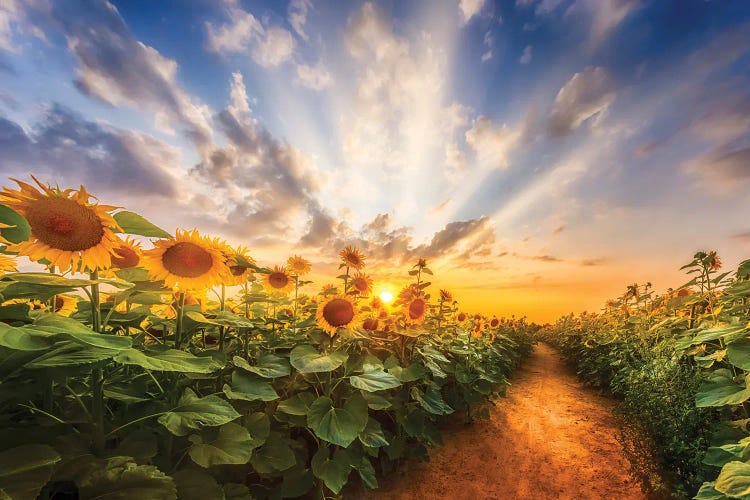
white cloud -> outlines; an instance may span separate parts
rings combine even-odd
[[[491,168],[506,168],[510,165],[509,155],[518,143],[521,136],[520,131],[505,124],[495,124],[487,117],[481,116],[474,120],[472,126],[465,134],[466,141],[476,153],[481,165]]]
[[[519,61],[522,64],[527,64],[531,62],[533,54],[533,48],[531,45],[527,45],[524,49],[520,58]]]
[[[294,52],[295,43],[291,33],[287,30],[282,28],[274,27],[266,30],[263,39],[254,49],[252,53],[254,60],[263,67],[272,67],[283,63],[291,58]]]
[[[237,1],[231,1],[227,10],[230,22],[218,27],[209,22],[206,23],[207,31],[207,48],[212,51],[217,52],[240,52],[246,49],[250,43],[257,39],[264,31],[260,22],[250,13],[245,11],[237,5]]]
[[[483,8],[485,4],[486,0],[460,0],[459,6],[462,16],[462,20],[464,24],[467,24],[472,18],[480,13]]]
[[[242,74],[239,72],[233,72],[230,84],[230,106],[228,108],[233,115],[238,116],[250,113],[250,110],[248,97]]]
[[[288,19],[290,24],[298,35],[305,40],[309,38],[305,31],[305,27],[309,10],[312,8],[312,4],[311,0],[291,0],[288,7]]]
[[[328,87],[333,83],[333,79],[330,73],[323,66],[311,66],[302,64],[298,64],[296,69],[299,82],[306,87],[315,90],[321,90]]]
[[[570,133],[588,119],[596,115],[605,112],[614,100],[615,96],[612,82],[606,70],[601,67],[587,67],[583,72],[577,73],[561,88],[556,97],[549,117],[548,132],[553,136],[563,136]]]
[[[483,42],[487,49],[481,57],[481,61],[485,62],[489,60],[493,57],[494,53],[493,49],[494,47],[494,37],[491,31],[487,31],[484,37]]]

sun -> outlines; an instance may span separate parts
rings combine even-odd
[[[385,290],[380,293],[379,296],[380,299],[383,303],[388,304],[392,302],[394,298],[394,297],[391,291]]]

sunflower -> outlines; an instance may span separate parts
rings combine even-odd
[[[499,321],[497,318],[498,317],[493,317],[489,324],[491,328],[496,328],[498,327],[500,322]]]
[[[63,316],[70,316],[77,308],[78,302],[78,298],[73,296],[60,294],[55,296],[54,312]]]
[[[0,254],[0,276],[6,272],[15,272],[17,271],[15,259],[11,256],[2,254]]]
[[[447,290],[441,288],[440,293],[440,300],[443,302],[452,302],[453,298],[452,294]]]
[[[285,267],[275,266],[272,273],[264,275],[263,284],[266,289],[269,293],[282,294],[287,294],[294,286],[294,281],[287,271]]]
[[[189,290],[210,288],[223,282],[230,273],[229,269],[226,264],[221,245],[218,241],[200,235],[197,230],[189,231],[183,231],[177,230],[175,238],[154,241],[155,248],[143,252],[143,265],[149,272],[152,279],[159,280],[164,280],[166,285],[174,289]]]
[[[478,338],[482,337],[482,331],[484,326],[482,321],[481,320],[475,320],[474,326],[472,331],[472,335],[474,338]]]
[[[378,319],[374,318],[368,318],[363,321],[362,325],[363,329],[370,331],[374,331],[378,329]]]
[[[381,309],[385,306],[384,305],[382,301],[379,297],[374,297],[370,302],[370,307],[377,310]]]
[[[468,318],[468,316],[465,312],[461,312],[456,316],[456,320],[458,324],[462,324],[465,323]]]
[[[325,331],[331,336],[335,335],[339,328],[347,328],[356,323],[357,311],[356,306],[353,300],[347,296],[339,295],[335,295],[327,298],[317,306],[316,320],[319,327]]]
[[[21,189],[15,190],[5,187],[0,194],[0,201],[25,217],[31,228],[31,239],[15,244],[9,245],[8,250],[28,257],[34,261],[47,260],[50,266],[56,266],[61,273],[71,269],[75,271],[91,271],[110,267],[113,250],[119,244],[115,233],[121,230],[110,213],[118,207],[89,203],[91,196],[82,185],[79,190],[68,189],[63,191],[45,186],[32,176],[42,191],[29,184],[13,179]]]
[[[309,261],[305,259],[300,256],[294,255],[288,259],[287,264],[287,271],[293,275],[301,276],[309,273],[311,269],[311,265]]]
[[[235,285],[242,285],[251,280],[253,276],[252,270],[244,264],[255,264],[255,261],[249,255],[249,251],[245,246],[240,246],[235,249],[228,246],[225,247],[224,253],[229,271],[229,275],[225,281],[225,284],[230,286]]]
[[[722,267],[722,263],[720,259],[715,251],[710,251],[707,257],[708,264],[711,270],[716,271]]]
[[[141,249],[140,244],[129,236],[124,239],[125,240],[118,238],[118,244],[114,249],[111,259],[112,267],[119,269],[124,269],[136,267],[140,263],[141,257]]]
[[[421,324],[424,320],[427,310],[427,303],[424,297],[418,296],[412,299],[405,307],[407,323],[412,324]]]
[[[365,265],[365,261],[366,257],[359,250],[352,246],[347,246],[338,254],[341,256],[343,264],[349,267],[353,268],[357,270],[361,270]]]
[[[355,290],[361,295],[368,296],[372,290],[373,280],[367,275],[358,271],[352,279],[351,284],[354,290]]]

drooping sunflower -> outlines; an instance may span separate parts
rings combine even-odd
[[[357,309],[355,303],[350,297],[341,295],[334,295],[328,297],[319,304],[316,313],[316,320],[319,327],[325,331],[331,336],[335,335],[339,328],[348,328],[355,324],[357,319]]]
[[[224,253],[226,258],[226,263],[230,272],[225,282],[226,285],[242,285],[251,280],[253,276],[252,270],[243,264],[255,264],[255,262],[249,254],[249,250],[244,246],[240,246],[235,249],[227,246]]]
[[[373,284],[373,280],[366,273],[357,272],[352,279],[351,283],[353,290],[355,290],[361,295],[367,296],[371,293]]]
[[[140,243],[128,236],[124,239],[118,238],[118,244],[114,249],[111,257],[112,267],[118,269],[123,269],[132,268],[138,266],[140,262],[142,253]]]
[[[177,230],[174,238],[154,241],[155,248],[143,252],[143,267],[147,269],[152,279],[163,280],[168,287],[181,290],[199,290],[213,287],[219,284],[229,276],[230,272],[226,264],[222,248],[218,241],[202,236],[195,229],[191,231],[183,231]]]
[[[410,302],[405,305],[405,312],[407,323],[412,324],[421,324],[424,320],[428,309],[426,300],[422,296],[413,297]]]
[[[294,288],[294,281],[285,267],[278,266],[274,266],[272,273],[264,275],[263,281],[263,285],[269,293],[280,294],[287,294],[290,290]]]
[[[346,246],[339,254],[342,259],[343,264],[349,267],[353,268],[357,270],[361,270],[365,266],[365,262],[366,256],[363,254],[356,248],[352,246]]]
[[[716,252],[717,251],[710,251],[707,257],[708,264],[710,269],[714,271],[718,270],[722,267],[722,263]]]
[[[287,269],[290,274],[298,276],[302,276],[309,273],[311,269],[311,265],[309,261],[297,255],[288,258],[287,265]]]
[[[70,269],[82,272],[109,268],[111,264],[111,256],[118,243],[115,233],[121,230],[110,213],[118,207],[89,202],[92,197],[82,185],[79,190],[68,189],[62,190],[44,185],[32,176],[41,190],[27,183],[13,179],[21,189],[15,190],[5,187],[0,194],[0,201],[25,217],[31,227],[31,235],[28,240],[15,244],[9,245],[8,250],[28,257],[34,261],[46,260],[62,273]]]
[[[442,289],[440,291],[440,300],[443,302],[452,302],[453,300],[453,296],[448,290]]]
[[[15,259],[11,256],[3,254],[0,254],[0,276],[6,272],[15,272],[17,271]]]

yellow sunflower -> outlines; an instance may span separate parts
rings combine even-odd
[[[354,291],[355,290],[361,295],[367,296],[371,293],[373,284],[373,280],[366,274],[357,272],[351,281],[351,285]]]
[[[89,203],[91,196],[82,185],[79,190],[62,190],[45,186],[32,176],[42,191],[29,184],[13,179],[21,189],[15,190],[5,187],[0,194],[0,202],[15,210],[25,217],[31,228],[31,239],[15,244],[9,245],[8,250],[29,257],[32,261],[48,260],[51,266],[56,266],[61,273],[71,269],[75,271],[90,271],[109,268],[111,264],[111,256],[118,243],[115,233],[121,230],[110,213],[118,207]]]
[[[452,294],[447,290],[441,288],[440,293],[440,300],[444,302],[452,302],[453,298]]]
[[[368,318],[364,320],[362,324],[362,328],[369,331],[374,331],[378,329],[378,319],[376,318]]]
[[[459,312],[456,317],[456,320],[458,324],[462,324],[465,323],[468,318],[468,315],[464,312]]]
[[[228,276],[230,272],[225,262],[225,257],[218,242],[207,237],[200,235],[197,230],[189,231],[183,231],[177,230],[174,238],[154,241],[155,248],[143,252],[143,267],[147,269],[152,279],[159,280],[164,280],[166,285],[174,289],[185,290],[206,289],[222,283]]]
[[[123,269],[132,268],[139,265],[141,258],[141,250],[140,243],[127,236],[124,240],[119,238],[118,239],[118,245],[114,248],[113,255],[111,256],[112,268]]]
[[[78,303],[78,298],[74,296],[60,294],[55,296],[55,303],[54,312],[61,315],[65,316],[69,316],[76,311]]]
[[[15,259],[11,256],[2,254],[0,254],[0,276],[6,272],[15,272],[17,271]]]
[[[365,265],[365,261],[366,257],[359,250],[352,246],[346,246],[339,254],[342,259],[343,264],[349,267],[353,268],[357,270],[361,270]]]
[[[405,306],[405,311],[407,323],[412,324],[421,324],[424,320],[428,309],[426,300],[420,296],[415,296]]]
[[[489,324],[491,328],[496,328],[498,327],[500,322],[499,321],[497,317],[493,317],[493,318],[490,322],[490,324]]]
[[[226,263],[229,269],[229,275],[225,281],[225,285],[242,285],[248,281],[252,281],[253,275],[252,270],[241,263],[249,263],[254,265],[255,261],[249,255],[249,251],[245,246],[240,246],[235,249],[227,246],[225,253]]]
[[[316,320],[319,327],[325,331],[331,336],[335,335],[339,328],[348,328],[355,324],[357,317],[357,309],[353,300],[347,296],[339,295],[334,295],[327,298],[318,305],[316,316]]]
[[[294,281],[287,271],[285,267],[279,266],[274,266],[273,272],[269,274],[264,275],[263,281],[263,285],[269,293],[281,294],[285,294],[294,288]]]
[[[311,265],[309,261],[296,254],[288,259],[287,264],[287,269],[290,274],[298,276],[301,276],[309,273],[311,269]]]

